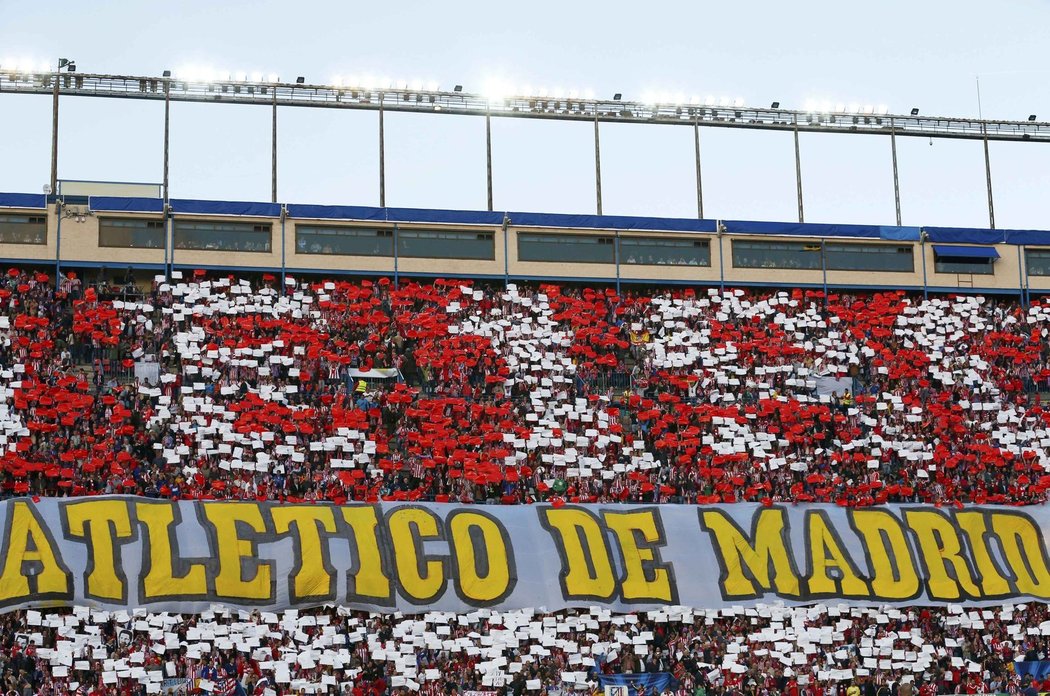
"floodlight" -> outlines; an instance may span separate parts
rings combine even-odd
[[[76,72],[77,68],[75,62],[72,62],[67,65],[67,72],[74,73]]]
[[[918,116],[920,109],[916,107],[917,108],[912,108],[910,112],[911,116]]]
[[[1036,116],[1035,114],[1031,114],[1030,116],[1029,114],[1028,120],[1032,122],[1036,121]]]
[[[616,101],[621,101],[622,99],[622,93],[615,93],[613,96],[613,100]]]
[[[775,101],[771,103],[771,109],[779,109],[780,107],[780,103],[779,101]]]
[[[171,70],[164,70],[161,76],[165,78],[169,78],[173,75],[172,74]]]
[[[462,85],[455,85],[454,88],[454,92],[458,93],[462,93],[463,89]]]
[[[483,88],[482,93],[489,102],[495,102],[505,99],[513,90],[508,83],[494,79],[490,79],[485,84]]]
[[[306,79],[302,76],[298,76],[296,79],[296,84],[304,84]]]

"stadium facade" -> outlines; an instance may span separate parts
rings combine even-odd
[[[1023,299],[1050,291],[1050,231],[757,222],[723,220],[442,210],[189,200],[152,198],[113,196],[46,196],[42,194],[0,194],[0,258],[8,263],[68,270],[106,267],[120,273],[127,266],[164,272],[196,268],[289,274],[408,277],[466,277],[506,281],[547,280],[618,284],[689,284],[726,287],[767,286],[906,290],[920,292],[975,292],[1018,295]]]

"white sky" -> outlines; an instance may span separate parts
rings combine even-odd
[[[885,0],[877,3],[694,2],[425,2],[406,0],[396,3],[246,0],[155,2],[108,0],[93,2],[0,0],[0,60],[74,58],[80,71],[151,75],[190,64],[326,82],[336,74],[364,74],[456,84],[476,92],[493,77],[516,84],[585,89],[639,99],[649,91],[744,98],[749,105],[802,108],[808,99],[888,105],[892,113],[977,116],[976,75],[980,75],[983,115],[990,118],[1050,120],[1046,36],[1050,4],[1035,0],[1002,2]],[[270,200],[270,113],[265,107],[176,104],[172,104],[172,196],[218,199]],[[284,108],[280,113],[280,200],[287,202],[378,205],[377,115],[373,113]],[[477,209],[485,208],[484,125],[479,118],[390,114],[386,123],[388,205]],[[595,212],[592,130],[586,125],[496,118],[493,128],[495,208],[553,212]],[[603,208],[609,214],[696,216],[692,129],[614,124],[602,126]],[[59,178],[137,181],[161,181],[162,104],[67,98],[62,103]],[[796,220],[793,150],[790,134],[703,129],[705,216],[729,219]],[[803,134],[801,146],[807,222],[894,223],[889,140],[881,137]],[[981,143],[900,138],[898,146],[904,225],[988,225]],[[50,174],[50,98],[0,94],[0,191],[39,192]],[[997,227],[1050,228],[1050,144],[991,144]]]

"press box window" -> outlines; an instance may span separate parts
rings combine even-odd
[[[527,234],[519,233],[517,237],[518,243],[518,261],[585,263],[615,263],[615,239],[611,237],[586,235],[550,234]]]
[[[160,220],[121,218],[100,218],[99,223],[99,247],[135,248],[142,249],[163,249],[165,241],[164,221]]]
[[[823,249],[820,241],[804,242],[779,241],[774,242],[734,240],[732,244],[733,266],[739,268],[757,268],[809,270],[854,271],[885,272],[912,272],[914,268],[912,247],[882,244],[823,242]]]
[[[998,252],[993,247],[980,247],[945,245],[932,245],[935,257],[935,269],[936,273],[994,275],[993,265],[995,260],[999,258]]]
[[[398,255],[402,257],[493,260],[495,257],[494,234],[490,232],[411,230],[399,229],[397,233]]]
[[[367,256],[389,257],[393,255],[393,229],[375,229],[329,226],[296,225],[296,251],[301,254]]]
[[[0,243],[17,244],[30,244],[41,245],[46,244],[47,230],[47,221],[45,215],[27,215],[5,214],[0,216]]]
[[[652,237],[632,237],[620,236],[620,264],[647,265],[711,266],[709,240],[676,239]]]
[[[914,272],[913,250],[912,246],[901,246],[886,244],[865,244],[825,242],[825,261],[827,270],[844,271],[898,272]]]
[[[176,220],[174,230],[174,245],[176,249],[222,251],[259,253],[267,253],[271,251],[271,224]]]
[[[775,242],[735,240],[732,243],[732,263],[735,268],[788,269],[807,270],[820,270],[821,266],[820,246],[818,242]]]
[[[1026,248],[1024,252],[1027,274],[1034,276],[1050,276],[1050,249],[1034,249]]]

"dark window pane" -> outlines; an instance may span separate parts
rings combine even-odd
[[[1050,276],[1050,249],[1032,249],[1026,248],[1024,253],[1025,257],[1026,267],[1028,275],[1039,276]]]
[[[377,256],[393,256],[393,231],[361,228],[296,225],[296,249],[299,254]]]
[[[518,233],[518,261],[588,263],[615,263],[614,237],[605,237],[581,235],[551,234],[524,234]]]
[[[175,249],[227,251],[258,253],[267,253],[271,251],[271,224],[265,224],[226,222],[175,220],[174,245]]]
[[[137,219],[127,218],[100,218],[99,223],[99,246],[106,247],[138,248],[145,249],[163,249],[165,240],[164,222],[160,220]]]
[[[653,237],[620,237],[620,264],[668,265],[710,266],[710,245],[708,240],[677,239]]]
[[[399,256],[417,258],[438,258],[491,260],[495,258],[494,235],[490,232],[407,230],[397,230]]]
[[[914,267],[912,246],[835,242],[824,242],[823,267],[830,271],[913,272]],[[821,242],[817,240],[804,242],[784,241],[758,241],[736,240],[732,242],[734,268],[764,268],[818,270],[822,269]]]
[[[903,246],[880,244],[866,244],[831,242],[825,242],[825,261],[827,270],[890,272],[914,272],[913,251],[911,246]]]
[[[776,242],[733,240],[732,245],[733,266],[739,268],[758,268],[820,270],[821,266],[820,241],[808,242]]]
[[[47,230],[46,215],[27,215],[5,214],[0,216],[0,243],[21,244],[34,244],[41,245],[46,244]]]
[[[935,259],[935,272],[940,273],[967,274],[994,275],[993,259],[981,258],[942,256],[938,255]]]

